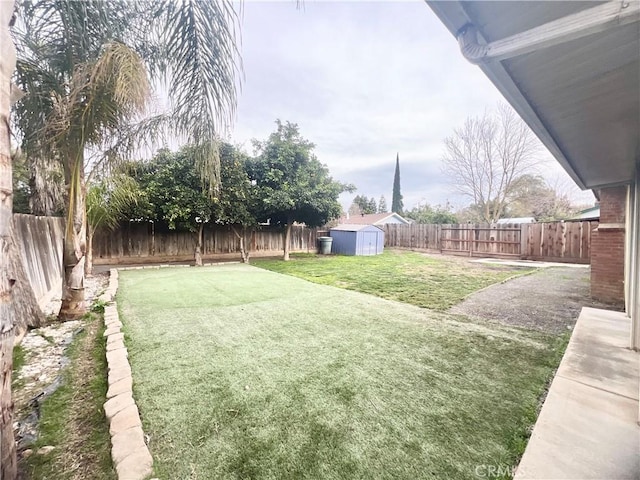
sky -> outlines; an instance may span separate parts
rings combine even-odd
[[[455,192],[442,170],[443,140],[468,117],[482,114],[502,101],[502,96],[479,68],[466,61],[460,52],[456,41],[424,1],[340,2],[305,0],[298,9],[295,1],[268,2],[246,0],[242,5],[241,23],[242,39],[241,49],[244,75],[231,139],[252,153],[251,138],[266,139],[275,128],[276,118],[298,124],[302,135],[316,145],[315,154],[329,169],[333,178],[357,186],[355,194],[342,194],[340,201],[346,211],[356,193],[378,199],[384,194],[390,207],[396,155],[400,157],[401,187],[406,210],[424,202],[433,205],[450,203],[457,209],[471,202]],[[593,194],[579,190],[544,148],[540,173],[579,203],[593,203]]]

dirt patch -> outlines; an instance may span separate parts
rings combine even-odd
[[[50,322],[47,326],[29,331],[20,344],[25,360],[24,364],[13,376],[13,394],[15,418],[14,426],[19,449],[23,449],[36,440],[39,415],[39,405],[60,386],[62,369],[70,363],[65,352],[75,336],[88,325],[85,320],[58,322],[52,317],[60,308],[60,298],[55,298],[44,308]],[[104,290],[108,282],[108,272],[87,278],[85,284],[86,301],[88,305]]]
[[[76,334],[83,331],[83,321],[68,321],[33,330],[25,336],[20,346],[25,353],[25,363],[15,375],[13,381],[14,416],[17,420],[14,424],[19,450],[36,441],[37,436],[37,427],[40,403],[61,385],[60,371],[70,362],[64,354]]]
[[[100,325],[99,319],[87,323],[85,327],[87,334],[78,339],[79,344],[70,383],[73,393],[69,411],[68,424],[66,430],[67,434],[56,458],[58,464],[56,470],[65,474],[65,478],[73,480],[81,480],[106,476],[103,463],[104,452],[97,449],[86,448],[91,443],[94,430],[94,418],[103,414],[97,414],[93,383],[98,368],[97,361],[93,354]]]
[[[513,279],[504,283],[491,286],[468,297],[464,301],[450,309],[451,313],[464,315],[473,319],[495,321],[506,325],[523,327],[553,333],[565,332],[573,328],[582,307],[612,308],[590,299],[590,268],[553,267],[545,268],[526,276]]]

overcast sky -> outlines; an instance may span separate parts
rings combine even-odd
[[[467,205],[470,200],[456,196],[441,169],[443,139],[467,118],[494,107],[503,98],[480,69],[464,60],[455,40],[423,1],[351,2],[304,1],[303,7],[297,10],[295,1],[263,2],[249,0],[243,3],[241,47],[245,78],[238,100],[238,110],[232,138],[251,152],[251,138],[265,139],[275,128],[275,119],[297,123],[303,136],[316,144],[316,155],[336,179],[357,185],[358,191],[340,198],[346,210],[356,194],[378,198],[384,194],[390,207],[396,152],[400,155],[401,185],[406,210],[421,202],[443,204],[448,201],[457,207]],[[547,163],[542,171],[553,182],[561,181],[576,201],[591,201],[593,196],[579,191],[550,155],[545,153]]]

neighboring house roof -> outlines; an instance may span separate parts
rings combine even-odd
[[[640,50],[640,2],[567,2],[483,2],[426,0],[429,6],[457,39],[466,58],[479,66],[580,187],[592,189],[634,182],[640,128]]]
[[[375,228],[380,229],[380,227],[375,225],[365,224],[341,224],[337,226],[330,229],[332,231],[336,230],[339,231],[358,231],[365,230],[369,228]]]
[[[395,212],[390,213],[383,213],[359,215],[355,215],[347,217],[341,217],[339,221],[340,224],[348,224],[352,225],[356,224],[377,225],[381,225],[389,223],[393,223],[410,224],[410,222]]]
[[[535,223],[536,221],[534,217],[516,217],[514,218],[503,218],[498,220],[496,224],[518,224],[531,223]]]
[[[598,220],[600,217],[600,206],[596,206],[580,211],[578,214],[571,218],[571,220]]]

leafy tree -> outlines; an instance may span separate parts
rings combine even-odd
[[[250,174],[252,180],[255,180],[260,200],[262,205],[258,215],[259,220],[284,227],[284,247],[283,260],[289,261],[289,245],[291,228],[294,222],[300,222],[312,227],[324,225],[330,220],[339,216],[342,210],[337,198],[343,191],[353,191],[353,187],[333,180],[325,166],[319,162],[313,153],[314,145],[302,137],[296,124],[276,120],[277,129],[264,142],[254,141],[257,157],[253,162]]]
[[[386,200],[383,194],[381,196],[378,203],[378,213],[388,213],[388,208]]]
[[[373,197],[370,199],[365,196],[357,195],[353,200],[352,205],[355,205],[353,210],[357,215],[372,214],[377,212],[377,206],[375,200]],[[351,208],[350,211],[351,214]]]
[[[258,189],[250,180],[247,172],[248,158],[240,149],[224,142],[221,147],[220,155],[221,171],[221,188],[213,199],[215,223],[228,224],[240,241],[241,261],[249,264],[249,249],[247,245],[254,232],[257,221],[256,217],[258,209]]]
[[[135,213],[138,219],[152,220],[157,228],[164,229],[188,231],[196,234],[196,248],[194,254],[196,265],[202,265],[201,250],[204,225],[210,221],[214,215],[212,201],[203,185],[200,175],[194,165],[191,147],[183,147],[180,151],[173,153],[166,149],[160,150],[149,163],[139,168],[137,178],[142,191],[140,206]]]
[[[373,214],[377,213],[377,203],[374,197],[371,197],[368,202],[368,211],[372,213]]]
[[[151,221],[160,229],[188,231],[196,234],[196,246],[194,257],[196,265],[202,265],[202,248],[204,228],[206,224],[229,224],[241,241],[242,259],[246,262],[249,256],[245,248],[246,236],[256,224],[255,216],[256,200],[254,193],[256,187],[251,184],[246,171],[246,156],[230,144],[223,143],[220,147],[220,187],[213,195],[209,194],[206,184],[201,178],[192,158],[195,148],[187,146],[175,153],[165,149],[158,152],[151,161],[141,165],[131,164],[129,168],[130,172],[139,182],[141,190],[141,200],[125,214],[131,219]]]
[[[348,213],[350,217],[363,215],[359,205],[352,201],[352,202],[348,210]]]
[[[170,0],[154,2],[44,0],[37,2],[24,1],[20,5],[21,21],[16,31],[18,58],[17,81],[27,94],[16,108],[16,124],[22,135],[22,146],[29,158],[54,160],[62,165],[68,195],[66,200],[67,226],[64,245],[65,285],[60,318],[76,318],[84,314],[84,265],[86,261],[86,175],[90,165],[108,166],[132,153],[139,142],[157,138],[168,129],[193,144],[194,148],[191,158],[199,168],[199,174],[213,193],[219,182],[219,153],[215,139],[231,118],[235,107],[237,63],[238,54],[235,39],[237,17],[229,0],[210,2],[177,2]],[[171,113],[145,117],[150,91],[147,73],[154,78],[163,79],[171,92]]]
[[[392,204],[391,211],[399,214],[403,214],[403,197],[401,193],[400,177],[399,158],[399,154],[397,154],[396,164],[393,183]]]
[[[525,174],[520,176],[514,181],[509,196],[509,202],[505,209],[507,217],[519,217],[532,216],[539,221],[551,221],[562,220],[571,217],[575,212],[570,200],[567,195],[564,195],[548,184],[544,178],[538,175]]]
[[[457,223],[456,215],[452,212],[451,207],[448,203],[444,206],[440,205],[433,207],[426,203],[425,204],[416,206],[411,210],[404,213],[405,217],[415,220],[419,224],[453,224]]]

